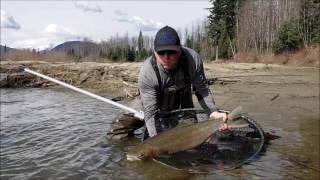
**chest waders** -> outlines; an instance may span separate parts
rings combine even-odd
[[[168,82],[163,86],[158,66],[155,57],[151,58],[151,63],[157,77],[158,82],[159,86],[157,92],[158,93],[157,98],[157,102],[159,106],[158,112],[155,115],[155,123],[160,125],[156,125],[157,134],[158,133],[164,130],[169,129],[178,125],[178,118],[162,114],[160,112],[166,112],[179,109],[188,108],[193,108],[194,106],[192,99],[192,89],[190,77],[187,64],[187,59],[182,57],[179,61],[177,66],[177,70],[174,74],[170,73]],[[146,128],[145,128],[143,140],[149,137],[148,132]],[[180,74],[183,73],[183,75]]]

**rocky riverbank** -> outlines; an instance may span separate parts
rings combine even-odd
[[[37,62],[31,61],[19,61],[15,62],[9,61],[2,61],[0,71],[1,75],[0,86],[2,88],[37,87],[56,87],[56,84],[22,71],[21,67],[28,67],[28,68],[43,74],[62,81],[77,87],[87,89],[100,94],[112,94],[118,96],[134,96],[137,92],[136,83],[137,85],[137,76],[141,63],[97,63],[93,62],[75,63],[50,63],[38,61]]]
[[[251,108],[258,108],[255,101],[259,101],[259,104],[263,104],[262,109],[267,105],[282,101],[281,103],[289,103],[294,107],[298,106],[311,112],[318,114],[319,100],[319,68],[311,67],[296,67],[270,64],[248,63],[205,63],[205,71],[210,87],[215,97],[216,103],[223,107],[232,107],[232,104],[241,102],[243,104],[247,103]],[[71,63],[50,63],[38,61],[2,61],[0,71],[1,75],[0,88],[6,88],[29,87],[41,87],[60,88],[60,86],[38,77],[24,72],[19,68],[22,64],[33,70],[75,86],[82,88],[101,95],[106,95],[114,97],[134,97],[138,93],[137,88],[137,81],[139,70],[143,63],[101,63],[93,62]]]

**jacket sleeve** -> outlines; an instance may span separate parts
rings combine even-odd
[[[157,91],[158,85],[155,73],[152,71],[152,67],[149,67],[147,63],[149,62],[146,62],[142,68],[139,74],[138,82],[138,86],[140,93],[142,104],[144,108],[145,122],[150,138],[151,137],[157,134],[156,128],[159,124],[155,119],[155,114],[158,109],[157,96]]]
[[[205,74],[204,72],[203,63],[199,55],[195,52],[194,51],[193,56],[195,63],[195,67],[193,73],[193,74],[191,77],[191,82],[193,85],[194,86],[196,95],[200,105],[201,105],[203,109],[207,111],[208,113],[209,114],[215,111],[217,111],[217,109],[215,105],[215,101],[214,100],[211,92],[207,85],[206,80]]]

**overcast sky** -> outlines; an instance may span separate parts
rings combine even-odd
[[[137,36],[141,28],[143,35],[155,35],[158,29],[166,25],[183,29],[186,27],[205,19],[209,12],[205,8],[211,7],[211,3],[207,0],[169,1],[136,1],[132,0],[124,1],[41,1],[17,1],[1,0],[1,45],[5,44],[10,47],[17,48],[35,48],[40,50],[57,45],[66,41],[75,40],[80,40],[87,38],[97,42],[108,39],[109,37],[117,34],[121,36],[127,33],[131,36]]]

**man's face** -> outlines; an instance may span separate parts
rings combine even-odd
[[[170,70],[175,69],[181,54],[181,51],[165,50],[161,50],[163,51],[159,51],[155,52],[156,59],[158,63],[162,65],[165,69]]]

